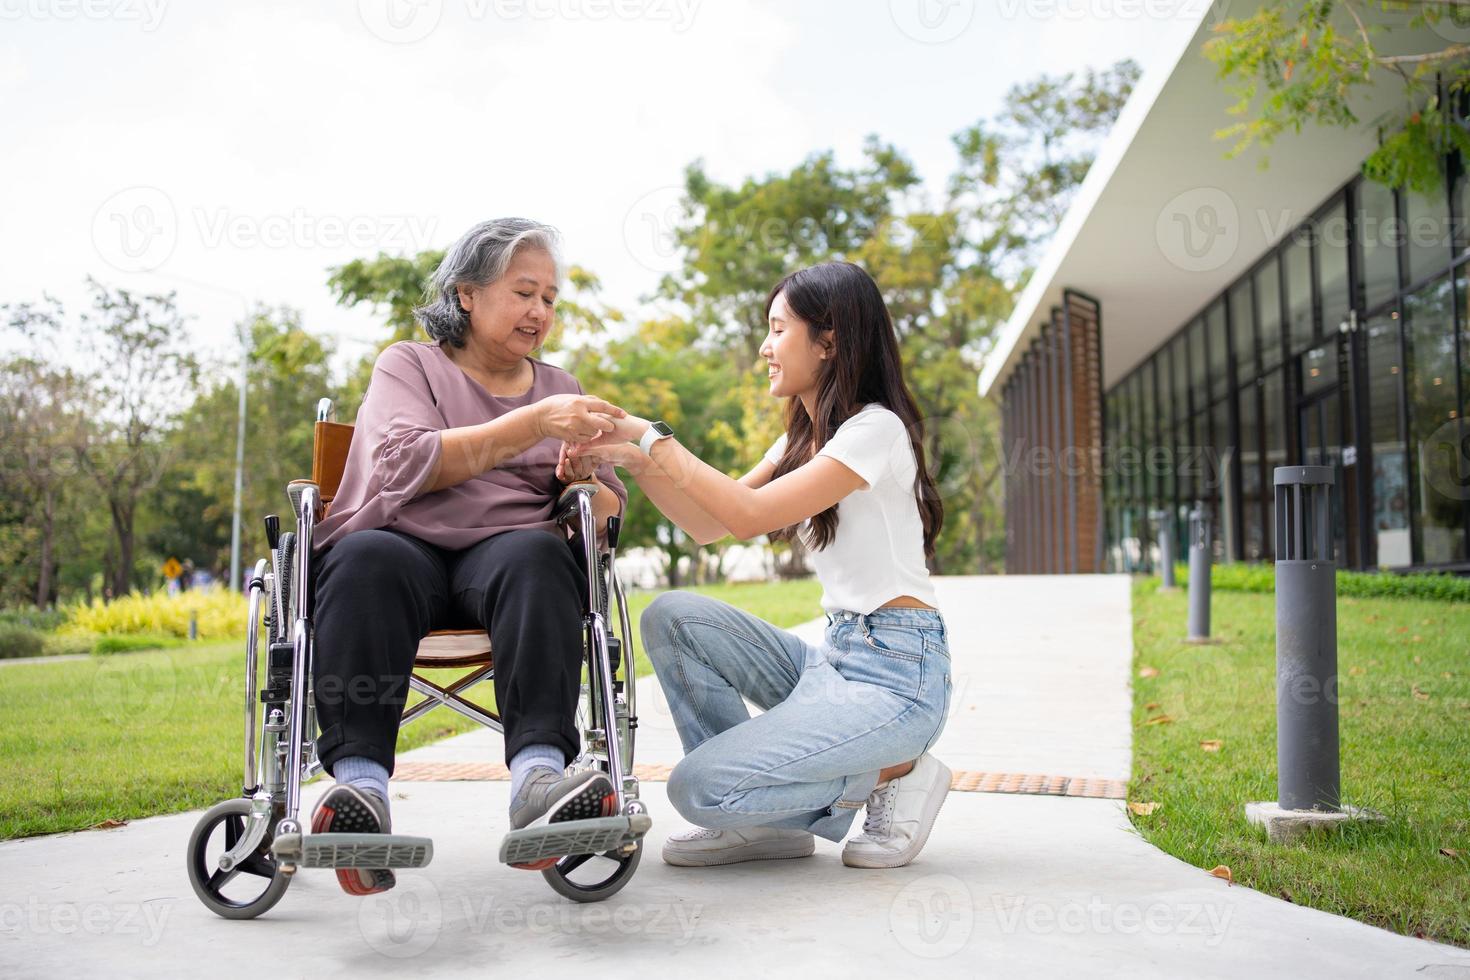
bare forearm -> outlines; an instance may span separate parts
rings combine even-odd
[[[441,448],[438,464],[419,493],[427,493],[457,485],[503,463],[536,445],[543,437],[538,427],[536,414],[531,406],[524,406],[481,424],[440,430]]]
[[[721,528],[742,541],[774,529],[779,525],[767,527],[756,507],[756,492],[704,462],[671,437],[654,442],[651,452],[655,464],[669,482],[673,491],[681,495]]]
[[[730,531],[686,494],[662,468],[650,460],[634,476],[643,491],[662,513],[700,544],[710,543],[728,535]]]

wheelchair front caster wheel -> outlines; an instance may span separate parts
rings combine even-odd
[[[291,880],[276,863],[271,854],[271,834],[269,830],[252,852],[229,871],[222,870],[218,864],[220,856],[230,850],[244,837],[251,811],[251,799],[237,798],[220,803],[205,813],[192,832],[186,852],[187,869],[190,883],[197,897],[213,912],[227,919],[248,919],[264,914],[280,900]]]
[[[631,878],[641,859],[644,844],[640,840],[630,855],[613,850],[596,854],[571,855],[561,859],[554,865],[540,872],[553,890],[570,900],[587,903],[605,900],[620,891]]]

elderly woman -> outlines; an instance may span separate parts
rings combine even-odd
[[[553,229],[525,219],[499,219],[478,224],[452,246],[432,278],[429,303],[415,311],[434,342],[398,342],[379,354],[359,413],[344,477],[316,539],[314,688],[321,731],[317,753],[338,784],[325,794],[313,815],[312,830],[389,832],[388,783],[415,652],[421,638],[435,628],[479,626],[488,629],[495,658],[494,687],[512,779],[510,822],[515,829],[575,813],[614,792],[608,777],[595,771],[566,778],[565,765],[580,749],[574,718],[579,686],[586,575],[552,516],[563,483],[592,478],[601,485],[592,503],[600,532],[626,506],[627,492],[610,465],[566,460],[566,445],[607,431],[623,411],[585,393],[573,375],[532,357],[552,328],[562,266]],[[350,894],[369,894],[393,887],[392,871],[338,871],[339,884]]]

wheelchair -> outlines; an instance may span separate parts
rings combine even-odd
[[[283,532],[277,515],[264,518],[271,558],[258,560],[249,579],[245,663],[243,781],[241,795],[210,808],[194,827],[186,852],[187,873],[195,894],[208,909],[228,919],[251,919],[269,910],[281,899],[295,874],[302,868],[422,868],[433,858],[431,839],[393,834],[307,833],[300,816],[302,784],[323,771],[315,749],[317,734],[312,681],[314,635],[309,595],[313,532],[341,482],[353,426],[334,422],[331,399],[322,398],[316,410],[311,480],[292,480],[287,489],[295,526]],[[621,519],[609,518],[605,550],[599,550],[591,504],[595,487],[571,483],[560,496],[554,511],[558,525],[585,557],[589,599],[583,618],[585,668],[576,716],[583,747],[570,769],[597,768],[609,775],[617,797],[610,816],[508,833],[498,855],[505,864],[556,856],[560,859],[540,872],[554,891],[575,902],[596,902],[612,896],[626,884],[638,866],[650,820],[633,773],[634,734],[637,728],[634,647],[625,597],[614,567]],[[498,714],[466,698],[466,690],[495,676],[488,633],[480,630],[436,630],[423,639],[416,654],[409,688],[423,697],[403,711],[403,725],[440,706],[448,708],[496,731],[504,731]],[[419,675],[420,670],[446,668],[467,670],[447,687]],[[616,608],[617,630],[612,629],[610,599]],[[263,624],[265,656],[258,647]]]

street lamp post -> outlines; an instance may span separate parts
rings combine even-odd
[[[240,326],[240,337],[242,349],[239,385],[236,456],[235,465],[230,566],[228,586],[229,590],[238,590],[240,586],[240,548],[243,475],[249,364],[252,347],[250,333],[250,325],[247,321]]]

